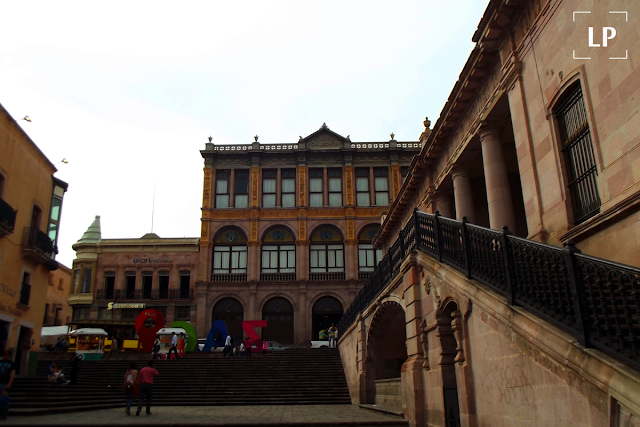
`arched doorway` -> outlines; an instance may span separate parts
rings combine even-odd
[[[213,321],[220,320],[225,321],[229,335],[237,334],[239,340],[243,337],[242,322],[244,313],[242,304],[237,299],[230,297],[222,299],[216,303],[213,309],[212,316]]]
[[[287,299],[280,297],[275,297],[268,300],[263,307],[263,320],[267,320],[267,327],[262,329],[262,336],[263,340],[270,340],[275,341],[281,344],[292,344],[294,341],[293,307]]]
[[[325,296],[318,299],[313,306],[312,313],[312,340],[319,340],[319,332],[323,329],[328,329],[333,324],[337,324],[343,313],[343,307],[339,300],[330,296]]]
[[[452,323],[455,317],[459,318],[460,314],[456,303],[450,300],[436,315],[436,319],[438,327],[438,335],[440,339],[442,351],[441,367],[445,418],[445,425],[448,427],[460,427],[460,416],[455,363],[458,356],[458,345]]]
[[[366,363],[366,392],[365,396],[367,403],[380,404],[402,410],[402,398],[401,375],[402,366],[407,359],[406,338],[406,323],[404,309],[399,303],[389,301],[382,304],[376,313],[371,324],[367,346]]]

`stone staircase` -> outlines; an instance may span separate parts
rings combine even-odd
[[[154,379],[153,406],[220,406],[243,405],[298,405],[351,404],[348,388],[339,353],[336,349],[289,349],[284,351],[270,353],[265,356],[259,353],[250,358],[223,358],[219,355],[190,353],[184,359],[172,360],[157,360],[155,366],[160,375]],[[147,354],[137,360],[123,360],[87,361],[83,362],[76,385],[64,385],[48,382],[45,377],[45,369],[49,362],[39,361],[36,377],[16,377],[11,392],[11,405],[9,413],[15,415],[42,414],[124,407],[126,399],[122,389],[124,375],[131,361],[136,361],[139,369],[147,365]],[[69,376],[70,367],[68,362],[56,362]]]

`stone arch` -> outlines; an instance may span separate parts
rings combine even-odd
[[[211,230],[212,241],[215,245],[216,238],[220,234],[226,230],[233,229],[239,229],[243,233],[245,241],[248,241],[247,236],[249,235],[249,231],[244,224],[238,222],[237,224],[231,225],[226,224],[222,223],[217,227],[213,226],[214,222],[210,224]]]
[[[296,234],[290,227],[286,225],[276,224],[277,225],[272,225],[266,228],[262,233],[260,241],[265,243],[265,238],[271,242],[278,242],[278,236],[272,235],[274,231],[278,231],[278,229],[282,229],[282,231],[287,232],[291,235],[292,239],[287,238],[285,237],[285,241],[290,242],[288,241],[295,242],[297,238]]]
[[[407,359],[406,340],[406,320],[404,306],[396,301],[384,301],[375,313],[371,322],[367,339],[367,346],[365,362],[366,388],[365,395],[366,403],[380,403],[383,395],[387,398],[385,404],[387,406],[402,407],[402,400],[400,383],[401,367]],[[393,382],[392,388],[400,393],[393,396],[387,396],[381,391],[385,384]]]
[[[262,307],[262,319],[267,321],[267,327],[262,329],[262,339],[269,340],[275,341],[281,344],[292,344],[294,341],[294,307],[290,300],[282,296],[276,296],[267,300]]]
[[[226,325],[228,333],[231,335],[236,334],[240,337],[243,337],[242,323],[245,311],[244,307],[240,299],[230,296],[223,296],[214,303],[210,311],[212,321],[224,321]]]
[[[286,292],[275,292],[268,294],[258,303],[258,309],[261,313],[265,304],[271,299],[277,297],[281,297],[287,299],[293,307],[294,311],[300,310],[295,298],[291,295]]]
[[[460,425],[460,416],[458,390],[456,370],[456,363],[464,361],[464,355],[462,349],[461,329],[462,325],[458,302],[453,297],[446,297],[436,312],[437,336],[440,340],[441,348],[441,359],[439,362],[441,370],[443,391],[444,408],[444,412],[446,420],[446,425]]]
[[[344,304],[340,299],[329,292],[316,296],[312,302],[310,311],[312,316],[312,340],[319,340],[319,333],[322,329],[327,330],[333,325],[338,323],[344,312]]]
[[[344,242],[344,234],[342,230],[338,226],[330,224],[321,224],[315,227],[309,235],[309,240],[314,241],[329,241]],[[321,233],[324,231],[330,231],[332,230],[338,234],[339,238],[334,235],[328,236],[325,232],[325,234]]]
[[[356,231],[355,235],[357,236],[358,240],[358,241],[362,241],[361,236],[363,233],[367,233],[368,229],[372,229],[375,228],[379,229],[381,225],[379,224],[381,223],[372,222],[370,223],[366,223],[360,226]],[[366,239],[367,242],[371,242],[373,240],[373,236],[368,236],[366,237],[371,237]]]

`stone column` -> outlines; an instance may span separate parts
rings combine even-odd
[[[256,309],[256,299],[257,285],[254,281],[254,283],[249,283],[249,311],[246,315],[246,320],[257,320],[261,318],[257,316]]]
[[[509,226],[511,231],[515,233],[515,216],[513,210],[513,204],[510,190],[508,173],[504,156],[503,149],[498,130],[493,126],[486,125],[481,127],[479,133],[482,149],[483,164],[485,177],[490,226],[490,228],[498,230],[505,225]]]
[[[296,243],[296,275],[298,281],[305,280],[303,281],[309,280],[309,240],[297,240]]]
[[[195,286],[197,286],[196,293],[197,309],[196,324],[195,326],[198,336],[202,337],[206,337],[210,329],[210,325],[207,325],[207,283],[200,282]]]
[[[295,339],[297,343],[302,343],[307,341],[311,335],[310,331],[308,331],[308,320],[307,303],[306,282],[299,282],[299,307],[298,311],[299,313],[297,321],[294,325],[295,328],[294,333]]]
[[[467,168],[459,166],[454,166],[451,172],[452,181],[453,181],[455,205],[456,217],[457,220],[461,220],[465,215],[471,223],[475,223],[475,214],[470,174],[470,170]]]
[[[358,280],[358,258],[357,241],[354,239],[349,239],[344,241],[345,249],[345,270],[346,274],[345,276],[347,280]]]
[[[434,206],[434,213],[437,209],[443,217],[450,218],[454,218],[454,210],[452,200],[449,195],[445,193],[441,190],[436,190],[433,195],[432,204],[436,206]]]
[[[260,242],[248,242],[247,267],[247,281],[258,281],[260,276],[259,270],[260,266],[260,251],[261,247]]]

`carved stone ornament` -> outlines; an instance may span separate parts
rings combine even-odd
[[[309,146],[317,148],[329,148],[334,147],[339,148],[342,146],[342,142],[336,138],[329,135],[321,135],[314,138],[310,141]]]

